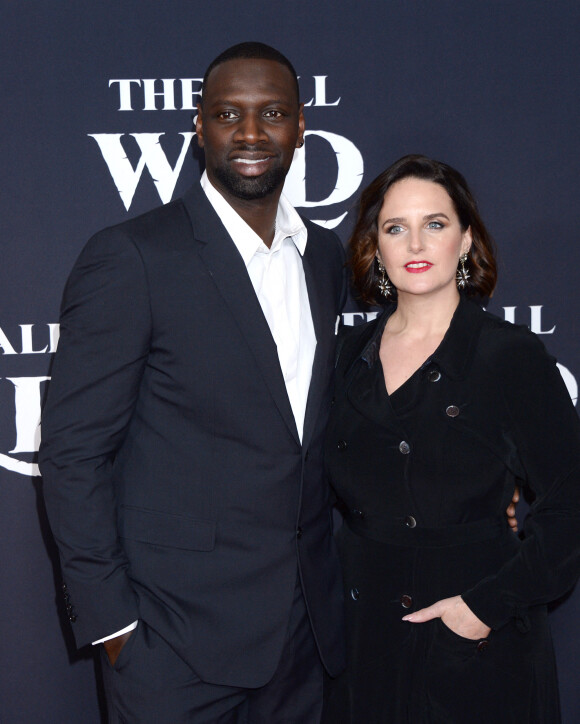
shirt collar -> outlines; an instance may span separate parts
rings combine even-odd
[[[307,230],[300,216],[282,193],[280,197],[277,212],[275,237],[271,249],[266,246],[262,240],[232,207],[223,196],[210,182],[205,170],[200,181],[202,187],[210,203],[216,212],[231,237],[247,267],[254,255],[259,252],[269,253],[278,249],[284,239],[290,237],[301,255],[304,256],[307,240]]]
[[[444,372],[451,378],[461,378],[470,366],[482,326],[484,312],[478,304],[460,294],[460,300],[452,318],[450,325],[442,341],[437,349],[421,367],[431,369],[435,366]],[[370,368],[378,361],[382,334],[389,318],[396,308],[396,304],[390,303],[378,318],[374,332],[361,353],[361,359],[365,361]]]

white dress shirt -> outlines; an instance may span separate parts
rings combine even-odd
[[[220,218],[242,258],[276,345],[281,369],[300,440],[302,439],[306,406],[316,346],[316,339],[302,262],[307,242],[307,229],[296,211],[284,196],[280,197],[276,218],[274,239],[270,249],[230,205],[212,184],[204,171],[201,181],[201,185],[210,203]],[[106,641],[134,629],[138,625],[136,621],[125,628],[96,641],[92,645]]]
[[[204,171],[201,181],[202,188],[236,246],[245,264],[251,281],[276,345],[281,368],[299,436],[302,441],[305,412],[316,345],[316,340],[303,267],[301,258],[304,254],[307,242],[307,230],[299,215],[284,196],[280,197],[276,218],[274,239],[270,249],[213,186]]]

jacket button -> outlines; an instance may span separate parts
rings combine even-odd
[[[417,524],[415,519],[412,515],[411,517],[410,515],[405,517],[404,521],[406,526],[410,528],[415,528]]]
[[[434,383],[440,381],[441,377],[441,373],[439,370],[433,369],[429,371],[428,375],[428,379],[429,381]]]
[[[354,587],[350,590],[350,591],[351,598],[355,601],[359,600],[360,593],[358,588]]]
[[[303,532],[302,527],[298,527],[296,530],[296,536],[299,540],[302,536]]]
[[[72,623],[76,622],[77,618],[77,616],[73,614],[69,616],[69,621]]]
[[[347,444],[345,440],[339,440],[337,444],[338,449],[340,450],[344,450],[347,448]]]
[[[482,639],[484,640],[479,641],[477,645],[477,651],[481,653],[485,651],[488,646],[488,640],[486,639]]]
[[[403,608],[407,609],[411,607],[413,602],[411,596],[406,594],[404,594],[403,596],[402,594],[400,601]]]
[[[446,409],[446,413],[448,416],[453,418],[458,416],[459,414],[459,408],[455,405],[449,405]]]
[[[365,516],[364,512],[358,509],[353,509],[351,512],[354,517],[361,519],[363,519]]]
[[[66,592],[67,590],[67,584],[63,582],[61,587],[63,592]]]
[[[399,450],[403,455],[409,454],[411,449],[409,443],[405,441],[401,441],[399,445]]]

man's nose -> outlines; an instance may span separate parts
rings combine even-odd
[[[235,140],[239,141],[243,141],[249,144],[254,144],[267,139],[262,120],[259,116],[253,114],[249,114],[242,118],[236,130]]]

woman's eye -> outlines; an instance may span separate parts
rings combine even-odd
[[[437,229],[442,228],[443,228],[443,224],[441,222],[437,221],[430,221],[427,228]]]
[[[387,229],[387,233],[390,234],[397,234],[403,231],[402,227],[398,225],[393,225]]]

